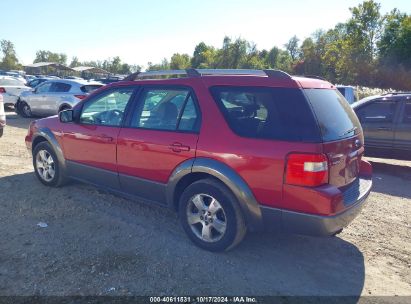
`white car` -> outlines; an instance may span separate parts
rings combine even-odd
[[[29,91],[32,89],[29,87],[25,86],[23,82],[20,81],[13,77],[7,76],[0,76],[0,92],[3,96],[4,107],[5,106],[14,106],[16,103],[21,93],[25,91]]]
[[[44,82],[29,91],[22,93],[15,107],[17,113],[23,117],[40,116],[49,116],[54,115],[63,110],[70,109],[75,106],[78,102],[86,97],[91,92],[103,86],[101,83],[82,80],[53,79]]]
[[[0,137],[2,137],[3,133],[3,128],[5,127],[6,123],[6,117],[4,109],[3,98],[2,94],[0,94]]]

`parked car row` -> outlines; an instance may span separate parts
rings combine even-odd
[[[16,112],[24,117],[30,117],[34,115],[39,116],[47,116],[54,115],[63,110],[70,109],[87,96],[91,92],[103,86],[101,83],[82,80],[52,79],[54,80],[46,80],[31,90],[28,90],[21,93],[15,105]]]
[[[62,186],[69,178],[92,184],[117,194],[143,202],[164,205],[177,212],[186,235],[199,247],[213,251],[229,250],[240,243],[247,231],[278,230],[315,235],[327,236],[337,234],[359,214],[371,190],[371,165],[363,159],[364,147],[363,133],[358,119],[351,107],[333,85],[324,80],[293,77],[282,71],[266,70],[189,70],[183,71],[153,71],[130,76],[127,81],[107,85],[56,116],[31,122],[25,141],[33,156],[34,173],[45,186]],[[142,79],[151,76],[170,76],[182,74],[187,77],[160,79]],[[38,91],[28,96],[43,95]],[[33,100],[30,105],[42,102]]]
[[[0,92],[3,96],[3,101],[5,106],[14,106],[22,92],[29,91],[31,88],[24,85],[24,83],[13,77],[7,76],[0,76]]]

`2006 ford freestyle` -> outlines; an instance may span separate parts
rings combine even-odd
[[[93,184],[118,194],[144,202],[161,204],[177,211],[185,232],[196,245],[211,251],[219,251],[231,249],[242,240],[247,230],[277,229],[313,235],[334,235],[351,222],[361,210],[372,186],[370,163],[363,160],[364,144],[362,129],[354,112],[334,86],[323,80],[291,76],[284,72],[275,70],[189,70],[153,71],[130,75],[127,80],[106,86],[94,92],[71,110],[61,111],[58,116],[37,120],[31,124],[26,139],[27,148],[32,151],[34,170],[40,181],[47,186],[61,186],[70,178]]]

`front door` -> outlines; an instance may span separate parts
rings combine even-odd
[[[67,168],[69,173],[72,177],[103,186],[116,190],[120,189],[117,173],[116,154],[116,150],[117,138],[123,121],[125,109],[134,91],[135,87],[118,87],[104,91],[85,102],[82,108],[79,122],[75,123],[65,124],[63,133],[64,155],[67,162]]]
[[[179,164],[189,159],[194,159],[196,152],[200,119],[198,107],[195,97],[190,88],[150,86],[143,89],[138,100],[135,105],[133,114],[127,127],[121,129],[118,139],[117,154],[118,168],[121,185],[124,191],[148,200],[165,204],[165,187],[172,172]]]
[[[46,95],[50,90],[53,83],[49,81],[47,81],[35,88],[33,92],[29,97],[29,98],[28,102],[32,113],[35,114],[39,115],[43,115],[48,112],[47,111],[45,101]]]
[[[395,100],[385,100],[381,99],[365,105],[356,111],[361,123],[364,133],[366,147],[390,149],[393,147],[394,136],[395,116],[396,118],[399,103]]]

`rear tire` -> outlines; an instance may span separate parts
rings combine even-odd
[[[211,179],[203,179],[193,183],[186,188],[180,198],[179,205],[179,217],[184,230],[193,243],[203,249],[216,252],[230,250],[240,243],[246,234],[246,227],[243,215],[235,197],[227,187],[218,181]]]
[[[31,110],[30,106],[25,102],[23,101],[19,101],[17,110],[20,115],[25,118],[29,118],[33,116]]]
[[[35,146],[33,153],[33,165],[35,173],[37,177],[44,185],[54,187],[58,187],[64,185],[66,180],[63,170],[60,166],[57,156],[54,151],[51,145],[47,142],[42,142]]]

